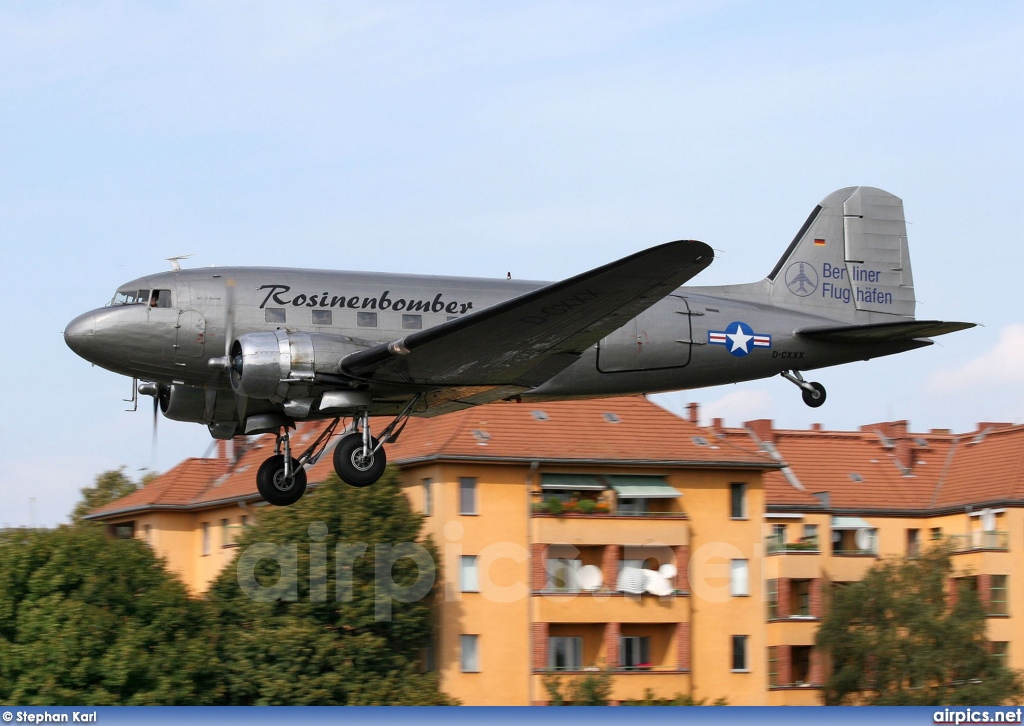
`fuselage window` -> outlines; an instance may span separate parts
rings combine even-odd
[[[417,314],[402,314],[402,329],[422,329],[422,316]]]
[[[285,309],[281,308],[265,308],[265,322],[270,323],[285,323],[286,321]]]
[[[357,312],[357,325],[360,327],[377,327],[377,313],[373,312]]]
[[[332,310],[312,310],[312,325],[328,326],[332,325]]]

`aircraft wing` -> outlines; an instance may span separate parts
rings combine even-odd
[[[699,241],[677,241],[650,248],[569,279],[549,285],[468,315],[383,345],[348,355],[341,364],[342,373],[364,380],[394,384],[454,386],[508,386],[535,387],[575,361],[581,353],[699,273],[713,261],[713,250]]]
[[[844,343],[882,343],[906,341],[936,336],[975,327],[975,323],[910,320],[907,321],[859,325],[812,327],[800,329],[794,332],[799,336],[827,342]]]

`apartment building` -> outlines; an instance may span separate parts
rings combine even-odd
[[[934,537],[953,537],[958,578],[977,588],[988,611],[992,647],[1013,667],[1024,667],[1024,646],[1012,648],[1013,615],[1020,612],[1024,572],[1013,572],[1024,542],[1024,427],[990,423],[969,434],[909,433],[905,421],[871,425],[854,432],[780,430],[764,419],[729,428],[720,421],[700,427],[695,404],[683,419],[639,396],[589,401],[483,406],[433,419],[413,420],[389,452],[410,503],[420,511],[443,559],[438,638],[425,660],[440,673],[442,689],[468,705],[545,703],[545,674],[583,675],[602,669],[612,670],[613,701],[641,698],[647,689],[664,698],[680,694],[738,704],[820,704],[825,665],[813,642],[832,587],[860,578],[881,555],[913,556]],[[262,506],[252,476],[273,447],[272,436],[221,449],[215,459],[189,459],[144,488],[93,513],[116,534],[146,539],[195,592],[201,593],[234,556],[236,532],[259,517]],[[322,481],[332,474],[327,457],[308,471],[310,483]],[[320,432],[317,425],[302,425],[292,438],[297,448]]]

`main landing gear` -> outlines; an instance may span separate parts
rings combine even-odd
[[[792,382],[801,389],[803,401],[807,406],[815,408],[819,407],[824,404],[826,397],[826,390],[820,383],[805,381],[800,372],[795,370],[793,371],[782,371],[781,376]]]
[[[372,436],[369,414],[366,410],[358,414],[335,448],[333,458],[334,469],[343,482],[355,487],[366,487],[376,482],[383,474],[387,461],[383,444],[397,440],[420,399],[417,395],[406,407],[376,438]],[[330,423],[316,440],[297,458],[293,458],[290,443],[289,426],[283,426],[278,434],[274,454],[263,463],[257,473],[257,487],[260,494],[268,503],[278,506],[288,506],[298,501],[305,492],[307,484],[306,466],[314,464],[327,449],[327,443],[339,426],[341,419],[337,418]]]

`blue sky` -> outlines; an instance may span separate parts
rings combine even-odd
[[[920,317],[984,323],[919,352],[815,373],[830,392],[824,409],[806,409],[794,387],[780,379],[666,395],[658,400],[679,411],[690,399],[731,424],[765,416],[784,426],[848,428],[888,419],[910,419],[912,428],[970,430],[979,421],[1024,421],[1024,318],[1020,304],[1024,259],[1019,240],[1024,116],[1024,6],[1016,2],[568,2],[462,3],[227,2],[25,2],[0,4],[0,235],[8,325],[2,361],[5,392],[0,433],[10,450],[0,478],[0,525],[61,522],[98,473],[122,465],[132,477],[205,453],[210,440],[204,427],[162,420],[157,455],[151,451],[149,412],[123,413],[131,382],[81,361],[65,347],[60,333],[74,315],[107,302],[120,282],[166,268],[168,256],[193,253],[188,266],[243,264],[559,279],[669,239],[699,238],[716,248],[716,262],[695,283],[753,282],[768,273],[814,204],[836,188],[860,184],[882,187],[905,199]]]

